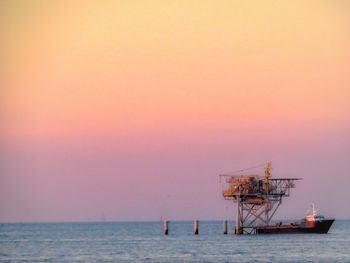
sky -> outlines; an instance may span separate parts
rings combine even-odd
[[[235,218],[234,205],[222,199],[222,184],[217,175],[272,161],[272,177],[301,177],[290,198],[285,199],[276,217],[296,219],[302,217],[313,201],[323,215],[341,219],[350,218],[348,203],[350,196],[350,35],[349,2],[341,0],[279,1],[221,1],[156,1],[108,1],[45,1],[5,0],[0,2],[0,222],[97,221],[104,217],[112,221],[173,219],[179,220]],[[264,173],[262,168],[252,172]]]

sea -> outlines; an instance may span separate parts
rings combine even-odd
[[[179,221],[169,222],[169,236],[163,235],[163,222],[103,222],[45,223],[12,223],[0,224],[0,262],[157,262],[279,262],[350,262],[350,220],[336,220],[328,234],[292,234],[270,235],[245,235],[237,236],[233,234],[234,222],[229,222],[229,235],[223,235],[223,221],[199,221],[199,235],[193,235],[193,222]]]

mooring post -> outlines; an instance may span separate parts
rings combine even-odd
[[[164,235],[168,235],[169,231],[168,229],[169,223],[169,221],[168,220],[164,220],[163,224],[164,230]]]
[[[228,231],[228,226],[227,228],[228,224],[228,222],[229,221],[225,220],[223,222],[223,234],[226,235],[227,235]]]
[[[199,234],[199,221],[198,220],[194,220],[194,234],[197,235]]]

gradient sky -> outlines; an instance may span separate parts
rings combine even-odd
[[[296,1],[132,1],[31,1],[3,0],[0,4],[0,222],[100,220],[103,213],[108,220],[158,220],[161,216],[173,219],[209,219],[234,218],[232,204],[222,200],[220,183],[217,175],[272,160],[272,176],[304,178],[276,215],[281,218],[300,218],[313,201],[324,215],[350,219],[348,204],[350,197],[350,3],[342,0]]]

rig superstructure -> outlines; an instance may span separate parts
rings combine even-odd
[[[264,176],[254,175],[241,175],[221,174],[220,177],[225,177],[225,188],[223,191],[223,196],[226,200],[230,200],[237,204],[237,208],[238,208],[236,221],[235,234],[239,235],[244,234],[256,234],[259,227],[268,227],[274,215],[282,202],[283,197],[289,197],[291,188],[295,188],[295,181],[300,180],[300,178],[271,178],[271,162],[266,163]]]

